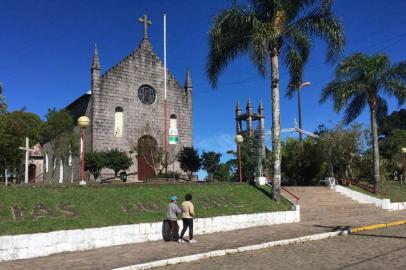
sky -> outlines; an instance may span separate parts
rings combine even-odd
[[[240,57],[231,63],[220,76],[217,89],[212,89],[205,74],[205,67],[208,51],[208,34],[213,17],[221,10],[230,6],[231,0],[151,0],[147,1],[133,0],[69,0],[0,0],[0,79],[5,89],[5,94],[10,110],[26,109],[43,117],[49,108],[63,108],[90,89],[90,68],[94,43],[98,46],[102,72],[110,68],[138,47],[143,35],[143,27],[137,19],[147,13],[152,23],[149,32],[149,37],[158,56],[163,60],[163,13],[167,14],[168,67],[183,86],[186,68],[190,68],[193,85],[193,143],[199,150],[224,152],[234,148],[235,125],[234,114],[237,98],[242,103],[243,111],[249,96],[256,110],[260,100],[264,101],[266,130],[271,128],[270,80],[259,76],[255,68],[246,56]],[[339,0],[334,3],[334,11],[343,23],[346,35],[345,55],[360,51],[370,54],[381,52],[388,54],[393,62],[406,60],[406,15],[406,0]],[[303,81],[308,81],[312,84],[302,90],[303,129],[315,131],[320,123],[331,127],[342,121],[342,114],[337,114],[333,111],[331,102],[319,105],[320,91],[333,77],[334,66],[325,64],[325,48],[322,42],[316,40],[311,53],[311,59],[306,66]],[[293,127],[294,120],[297,116],[297,100],[285,98],[288,76],[281,63],[281,119],[283,128]],[[369,127],[369,110],[365,111],[356,121]],[[389,111],[400,109],[394,99],[389,99]],[[283,133],[283,138],[296,135]],[[270,140],[268,135],[266,144],[270,147]]]

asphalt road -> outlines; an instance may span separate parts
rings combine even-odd
[[[342,270],[359,269],[378,270],[406,269],[406,225],[400,226],[332,238],[323,240],[313,241],[286,246],[275,247],[257,251],[240,253],[202,260],[195,262],[176,265],[157,269],[164,270],[209,270],[222,269],[238,270],[275,269],[280,270],[289,269],[302,270],[327,269]]]

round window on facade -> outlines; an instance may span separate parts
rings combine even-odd
[[[143,85],[139,88],[138,92],[138,96],[142,103],[149,105],[153,104],[157,98],[155,89],[149,85]]]

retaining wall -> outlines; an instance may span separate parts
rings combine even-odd
[[[406,210],[406,202],[391,203],[389,199],[381,199],[365,194],[358,192],[342,186],[341,185],[337,185],[334,187],[335,191],[336,191],[360,203],[374,204],[376,206],[382,209],[387,210],[395,211],[402,210]]]
[[[162,222],[155,223],[146,223],[106,227],[75,230],[67,230],[44,233],[4,236],[0,236],[0,261],[23,259],[45,256],[56,253],[78,251],[120,245],[151,241],[162,240]],[[236,215],[207,218],[198,218],[194,220],[194,231],[196,235],[247,228],[252,227],[277,224],[300,222],[300,206],[295,206],[295,210],[266,213]],[[182,226],[180,220],[178,225]]]

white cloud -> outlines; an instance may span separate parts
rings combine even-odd
[[[213,151],[223,153],[221,154],[226,155],[226,152],[230,150],[234,150],[236,147],[234,139],[235,135],[225,133],[221,134],[216,134],[206,137],[200,137],[200,136],[195,139],[194,146],[196,148],[200,150],[198,151]]]

